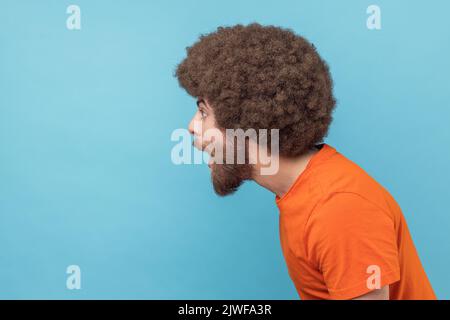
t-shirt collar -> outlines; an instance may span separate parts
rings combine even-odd
[[[313,167],[319,163],[326,159],[336,152],[335,148],[325,143],[314,146],[321,150],[312,156],[304,170],[300,174],[285,194],[281,198],[277,195],[275,196],[275,200],[278,206],[287,198],[290,193],[300,185],[304,178],[311,169]]]

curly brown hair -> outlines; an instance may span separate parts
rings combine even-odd
[[[292,157],[301,155],[322,141],[327,134],[332,118],[332,113],[336,103],[332,91],[332,81],[327,64],[321,58],[312,44],[289,29],[253,23],[246,26],[240,24],[230,27],[220,27],[214,32],[200,36],[199,40],[190,47],[186,48],[187,56],[177,67],[175,73],[180,85],[193,97],[206,98],[213,108],[218,127],[225,129],[279,129],[279,152],[281,156]]]

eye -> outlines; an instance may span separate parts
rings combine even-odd
[[[199,110],[201,115],[202,120],[203,119],[206,118],[207,115],[205,111],[203,110]]]

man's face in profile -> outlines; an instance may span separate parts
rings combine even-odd
[[[208,152],[211,157],[208,165],[211,171],[211,177],[214,189],[218,195],[223,196],[231,194],[237,190],[244,181],[252,178],[253,166],[247,163],[243,164],[231,163],[226,163],[226,147],[225,128],[218,128],[213,109],[205,99],[198,99],[197,104],[197,111],[189,124],[189,131],[194,137],[193,146],[200,150]],[[222,150],[222,160],[219,164],[217,160],[214,161],[216,150]],[[210,133],[213,132],[221,133],[222,139],[214,138]],[[215,147],[211,148],[212,144]]]

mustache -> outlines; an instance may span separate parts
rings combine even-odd
[[[215,154],[215,148],[212,148],[212,150],[206,150],[206,148],[213,142],[208,143],[204,143],[199,146],[196,143],[197,140],[195,138],[192,142],[192,146],[200,151],[205,152],[206,152],[211,155],[209,156],[214,156]]]

